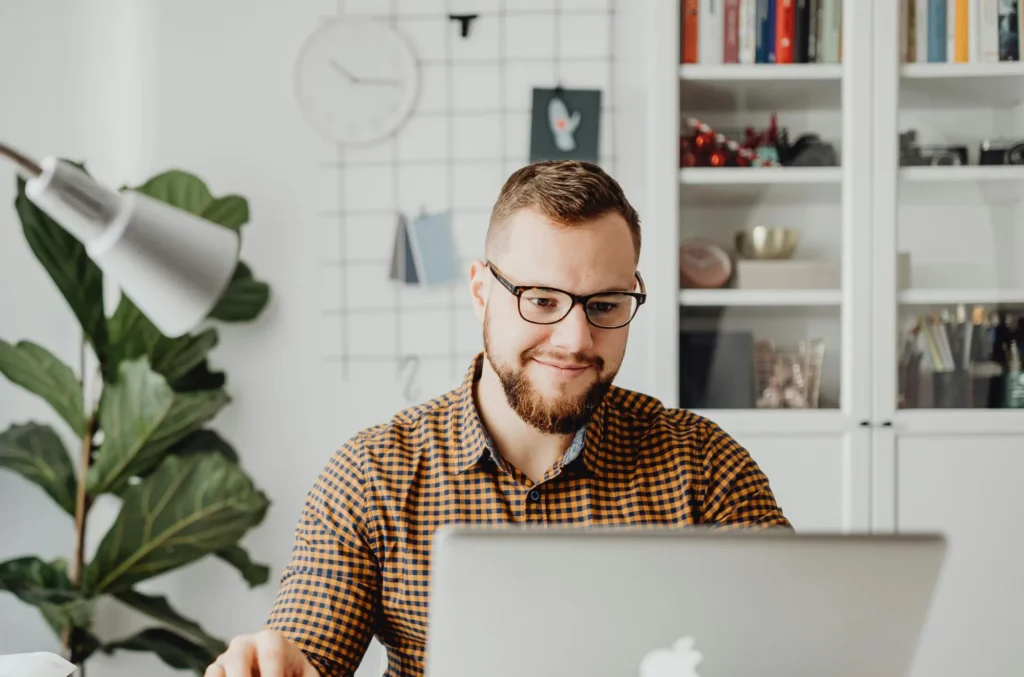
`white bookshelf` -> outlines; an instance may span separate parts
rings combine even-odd
[[[1003,535],[1014,523],[1004,518],[1024,463],[1024,410],[978,408],[970,404],[992,394],[968,378],[970,395],[938,388],[941,373],[918,387],[933,394],[920,408],[904,408],[911,392],[900,369],[905,330],[917,317],[941,318],[963,312],[1024,308],[1024,166],[979,166],[978,145],[983,138],[1024,140],[1024,63],[903,63],[900,52],[902,0],[848,0],[843,3],[843,58],[841,64],[679,64],[679,3],[652,3],[650,20],[651,94],[649,100],[647,233],[642,264],[649,271],[651,376],[658,397],[671,406],[680,403],[681,373],[691,367],[680,356],[680,331],[688,326],[724,334],[749,331],[768,337],[826,336],[828,390],[838,398],[833,406],[808,409],[694,407],[738,438],[770,477],[777,497],[799,530],[895,532],[940,530],[950,536],[950,559],[911,676],[950,677],[968,672],[1005,675],[1019,669],[1019,625],[998,622],[1024,603],[1024,593],[1017,584],[1024,548]],[[802,232],[797,257],[841,261],[839,289],[679,289],[679,243],[688,236],[709,238],[729,250],[735,230],[761,224],[794,227]],[[771,111],[778,113],[779,125],[799,131],[818,131],[840,151],[839,167],[758,169],[680,168],[677,140],[682,120],[693,116],[715,128],[763,128]],[[898,135],[916,128],[921,145],[967,145],[967,166],[900,166]],[[966,476],[984,477],[983,489],[960,501]],[[911,256],[908,287],[896,275],[901,253]],[[948,646],[983,646],[986,652],[949,653]]]
[[[839,307],[843,299],[841,290],[824,289],[820,290],[792,290],[786,289],[770,290],[722,289],[685,289],[680,291],[679,301],[682,306],[703,307],[731,307],[735,308],[758,307],[784,308],[791,307]]]

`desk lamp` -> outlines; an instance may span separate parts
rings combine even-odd
[[[49,156],[38,163],[0,142],[0,155],[15,163],[26,177],[25,196],[84,245],[87,254],[121,289],[164,335],[174,338],[186,333],[206,318],[226,289],[237,265],[240,241],[236,232],[134,191],[117,192],[96,182],[90,175],[70,163]]]

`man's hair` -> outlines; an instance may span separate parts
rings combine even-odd
[[[597,219],[611,212],[620,214],[628,225],[634,245],[636,261],[640,258],[641,228],[638,214],[626,198],[618,182],[597,165],[580,161],[542,161],[524,166],[510,175],[503,186],[492,210],[486,240],[485,253],[489,260],[507,243],[507,221],[516,212],[525,208],[535,209],[559,226],[570,226]]]

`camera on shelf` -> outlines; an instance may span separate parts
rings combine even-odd
[[[923,146],[918,143],[917,130],[909,130],[899,134],[900,152],[900,166],[952,166],[968,164],[968,150],[966,146],[960,145],[933,145]]]
[[[1024,140],[986,140],[981,141],[979,153],[979,165],[1024,165]]]

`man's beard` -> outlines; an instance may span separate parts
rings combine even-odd
[[[485,317],[483,337],[485,355],[498,377],[509,405],[526,423],[546,434],[571,434],[586,425],[610,388],[616,373],[603,374],[604,361],[601,357],[587,358],[578,354],[544,354],[561,363],[573,363],[590,366],[598,371],[598,377],[585,392],[577,396],[562,396],[550,402],[535,390],[525,373],[526,366],[534,356],[539,356],[535,351],[529,350],[520,354],[518,367],[497,363],[491,354],[489,342],[489,317]]]

